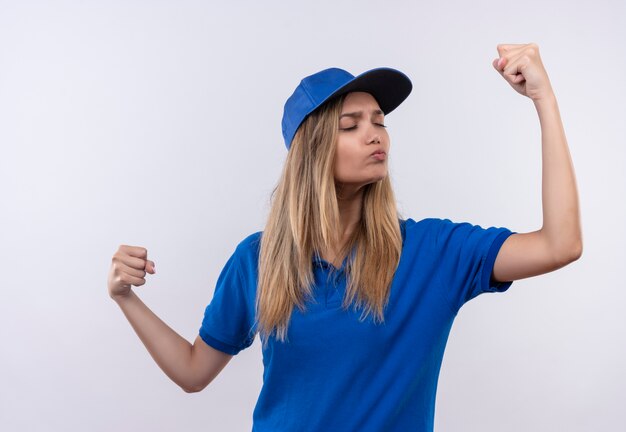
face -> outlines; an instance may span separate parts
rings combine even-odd
[[[371,94],[364,92],[353,92],[346,95],[339,120],[339,126],[334,173],[336,182],[340,184],[357,190],[366,185],[383,179],[387,174],[387,160],[390,144],[389,136],[384,125],[384,115],[375,99]],[[383,151],[382,155],[372,155],[377,152]]]

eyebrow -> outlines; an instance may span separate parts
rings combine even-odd
[[[354,112],[341,114],[339,118],[348,117],[358,118],[361,117],[362,113],[362,111],[357,111],[359,112]],[[382,115],[384,114],[382,110],[378,109],[374,110],[372,110],[372,114],[377,115]]]

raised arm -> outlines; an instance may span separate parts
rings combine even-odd
[[[533,232],[510,235],[502,246],[494,264],[493,277],[496,281],[510,281],[546,273],[562,267],[578,259],[582,253],[582,234],[575,174],[556,98],[540,58],[538,45],[532,43],[523,45],[497,45],[499,56],[492,64],[517,92],[532,99],[540,120],[542,140],[542,190],[543,224],[541,229]]]
[[[117,303],[151,356],[166,375],[186,392],[190,393],[199,391],[206,387],[219,373],[223,369],[233,356],[210,347],[199,336],[192,345],[167,325],[144,304],[131,288],[131,284],[137,286],[145,284],[146,271],[154,274],[154,262],[147,260],[147,250],[144,248],[122,245],[114,255],[108,282],[109,295]]]

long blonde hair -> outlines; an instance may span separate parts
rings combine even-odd
[[[267,222],[261,237],[256,305],[258,330],[267,343],[268,336],[275,332],[279,340],[285,341],[294,304],[304,312],[306,299],[311,298],[314,279],[312,264],[313,254],[338,244],[340,222],[336,187],[334,177],[335,154],[340,115],[345,94],[327,102],[308,116],[300,126],[291,143],[279,182],[272,193],[271,206]],[[362,212],[359,224],[338,255],[343,258],[349,251],[354,250],[346,262],[346,294],[342,305],[344,309],[354,302],[354,309],[363,308],[360,320],[364,320],[369,314],[374,314],[374,322],[384,322],[384,309],[387,304],[391,283],[400,259],[402,240],[395,197],[388,174],[384,179],[364,186]]]

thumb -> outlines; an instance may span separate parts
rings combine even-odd
[[[506,62],[506,59],[501,57],[494,59],[492,62],[493,67],[499,72],[502,73],[503,71],[504,66]]]
[[[156,273],[155,268],[155,264],[153,261],[149,260],[146,261],[145,271],[151,274],[155,274]]]

